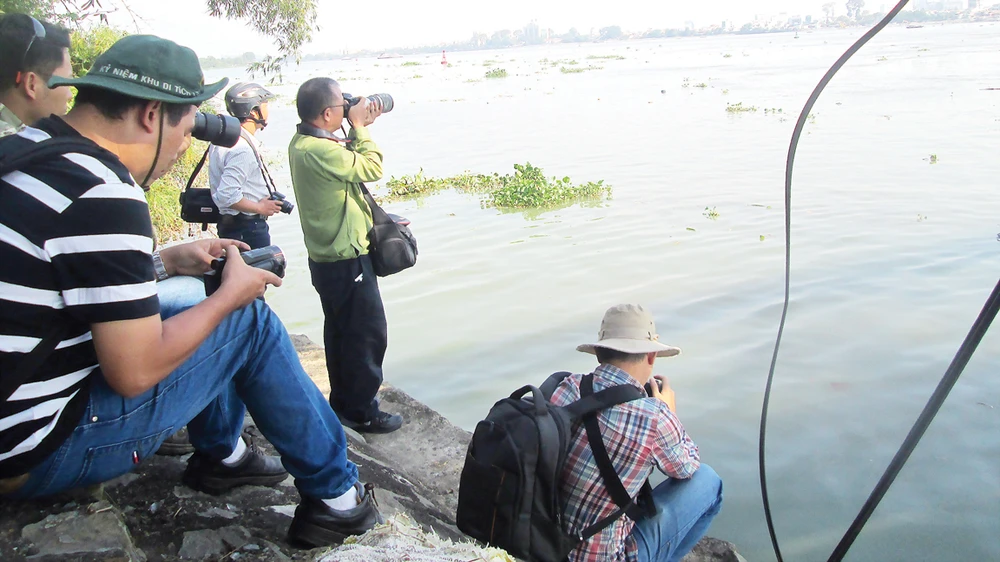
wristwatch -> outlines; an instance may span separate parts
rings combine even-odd
[[[153,252],[152,258],[157,283],[168,278],[169,276],[162,261],[159,251]]]

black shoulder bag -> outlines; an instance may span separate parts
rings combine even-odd
[[[205,152],[189,178],[186,186],[179,196],[179,201],[181,209],[181,219],[189,223],[202,223],[202,231],[206,231],[209,224],[218,223],[221,217],[220,212],[212,197],[210,188],[192,188],[193,183],[203,167],[209,153],[210,146]]]

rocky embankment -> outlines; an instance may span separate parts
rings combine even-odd
[[[187,457],[156,456],[141,465],[136,471],[97,488],[76,491],[63,497],[29,502],[0,501],[0,560],[41,562],[193,560],[234,561],[323,561],[468,560],[498,561],[511,560],[504,552],[473,545],[454,525],[459,478],[470,434],[398,389],[385,386],[381,398],[386,410],[402,413],[407,423],[394,434],[365,436],[349,431],[350,459],[359,466],[362,480],[376,484],[376,497],[383,513],[394,516],[386,527],[372,531],[357,543],[332,549],[296,550],[285,542],[285,533],[299,497],[290,479],[275,488],[244,487],[216,497],[191,490],[180,483]],[[684,562],[741,562],[731,543],[705,538]],[[304,366],[323,391],[327,385],[323,349],[303,337],[294,337]],[[256,441],[273,452],[261,436]],[[259,436],[248,417],[251,434]]]

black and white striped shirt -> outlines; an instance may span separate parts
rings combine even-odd
[[[22,474],[51,454],[74,431],[87,407],[91,378],[101,376],[90,331],[90,324],[148,317],[160,313],[151,258],[153,248],[152,227],[144,195],[120,160],[108,151],[103,158],[71,153],[35,163],[0,178],[0,377],[12,372],[17,363],[43,339],[63,325],[66,336],[38,370],[0,405],[0,478]],[[0,156],[52,137],[76,136],[88,142],[63,120],[52,117],[0,141]]]

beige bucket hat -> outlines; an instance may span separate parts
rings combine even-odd
[[[604,316],[599,333],[599,338],[596,343],[579,345],[576,350],[595,355],[595,348],[605,348],[632,354],[657,352],[657,357],[667,357],[676,356],[681,352],[680,348],[659,343],[652,315],[640,305],[622,304],[610,308]]]

